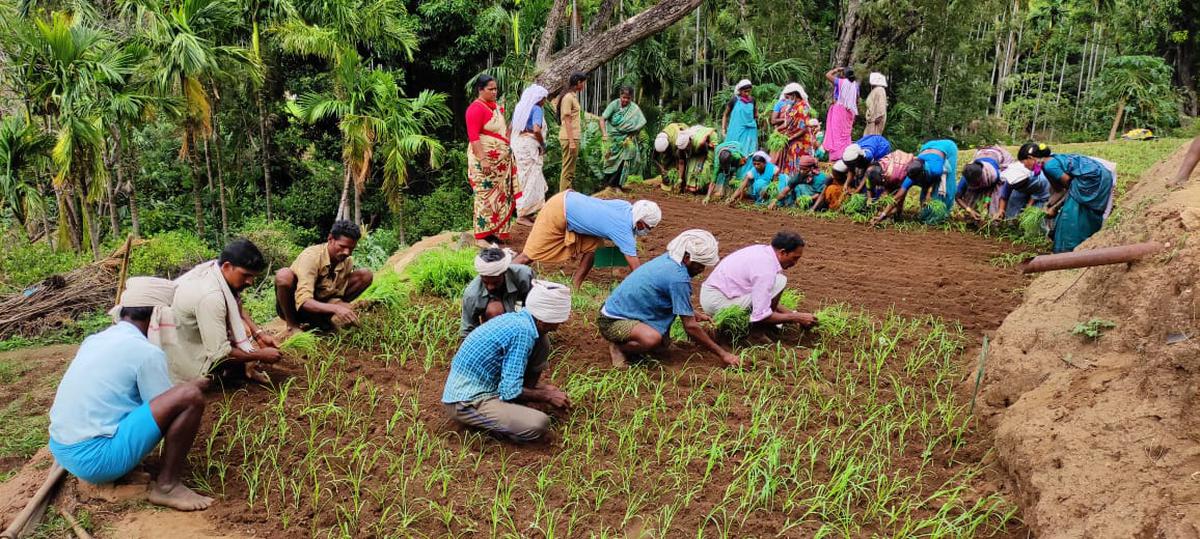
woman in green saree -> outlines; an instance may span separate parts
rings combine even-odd
[[[636,169],[640,161],[638,135],[646,123],[646,118],[638,105],[632,102],[634,90],[628,86],[622,86],[618,99],[611,102],[602,115],[603,121],[602,125],[605,129],[605,137],[609,139],[610,144],[604,159],[602,171],[605,176],[605,183],[607,187],[622,191],[630,171]]]

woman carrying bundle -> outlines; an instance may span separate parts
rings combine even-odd
[[[604,131],[604,136],[610,140],[610,145],[604,160],[602,171],[605,175],[605,183],[608,188],[624,191],[624,186],[631,170],[636,170],[640,163],[638,137],[646,122],[646,118],[637,104],[632,101],[634,90],[629,86],[623,86],[620,90],[619,98],[611,102],[603,113],[601,126]]]
[[[801,85],[797,83],[789,83],[783,90],[786,106],[781,109],[776,131],[788,139],[775,158],[781,173],[790,176],[796,174],[800,168],[800,161],[802,157],[812,155],[815,145],[815,139],[808,125],[810,118],[811,111],[806,93]]]

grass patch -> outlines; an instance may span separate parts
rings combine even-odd
[[[1116,323],[1108,320],[1097,318],[1092,318],[1086,322],[1082,322],[1076,325],[1072,330],[1072,334],[1083,337],[1087,340],[1092,341],[1098,340],[1104,335],[1106,331],[1117,327]]]
[[[15,459],[23,461],[31,457],[48,442],[48,410],[37,409],[27,396],[20,396],[8,401],[0,410],[0,460]]]
[[[449,299],[459,298],[466,285],[475,277],[474,263],[475,249],[455,249],[440,248],[423,253],[407,268],[406,272],[415,292],[422,293]]]
[[[105,311],[95,311],[76,320],[68,321],[61,327],[35,337],[15,336],[0,341],[0,352],[8,351],[30,347],[47,346],[57,344],[70,344],[79,343],[87,336],[100,331],[112,325],[112,319]]]
[[[796,310],[803,301],[805,296],[801,291],[793,289],[785,289],[782,293],[779,300],[779,305],[785,309],[792,310]]]

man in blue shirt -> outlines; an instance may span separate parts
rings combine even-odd
[[[739,358],[720,347],[699,323],[711,320],[707,315],[695,311],[692,304],[692,279],[719,261],[717,240],[706,230],[692,229],[683,232],[668,244],[667,252],[636,269],[616,288],[603,305],[597,321],[601,335],[609,342],[613,366],[620,368],[628,367],[627,354],[642,354],[669,346],[669,329],[677,315],[689,337],[720,356],[727,365],[740,365]]]
[[[604,200],[567,190],[551,197],[540,212],[520,254],[514,258],[513,263],[525,265],[534,260],[544,262],[565,262],[579,256],[579,262],[573,277],[573,286],[578,289],[594,264],[595,251],[607,240],[613,242],[623,255],[631,268],[636,269],[640,263],[637,252],[636,237],[645,235],[661,221],[662,212],[656,203],[642,199],[632,204],[623,200]]]
[[[549,425],[549,417],[542,412],[516,403],[524,401],[541,401],[557,407],[569,407],[570,401],[566,394],[551,384],[539,381],[541,370],[531,371],[530,357],[538,340],[567,320],[571,306],[570,288],[546,281],[535,281],[527,297],[524,310],[500,315],[475,328],[465,339],[452,361],[442,398],[446,413],[456,421],[514,441],[523,442],[536,440],[544,435]]]
[[[149,502],[183,511],[204,510],[214,501],[182,485],[180,474],[200,425],[205,404],[202,391],[209,384],[206,377],[172,386],[169,380],[165,355],[159,346],[174,341],[174,327],[170,306],[176,283],[151,277],[135,277],[128,280],[120,303],[111,312],[117,321],[115,325],[84,340],[60,383],[50,412],[49,447],[57,462],[72,474],[89,483],[108,483],[126,475],[165,437],[163,466],[148,495]]]

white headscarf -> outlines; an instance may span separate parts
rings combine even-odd
[[[886,77],[882,74],[877,72],[872,72],[869,76],[869,81],[870,85],[875,86],[887,87]]]
[[[664,132],[660,132],[656,137],[654,143],[654,148],[656,152],[661,153],[666,151],[669,145],[669,139],[668,135]]]
[[[696,129],[695,127],[690,127],[685,129],[681,129],[677,134],[674,142],[677,149],[682,150],[687,148]]]
[[[525,308],[535,319],[547,323],[563,323],[569,318],[571,307],[571,289],[565,286],[554,282],[540,280],[534,280],[530,291],[526,298]]]
[[[1012,163],[1001,173],[1001,177],[1004,182],[1010,185],[1017,185],[1029,179],[1033,173],[1020,162],[1017,161]]]
[[[752,86],[751,80],[746,79],[742,79],[735,85],[734,92],[736,93],[742,89],[743,87]]]
[[[842,160],[847,162],[856,160],[863,155],[863,149],[858,144],[854,143],[846,147],[843,152]]]
[[[848,167],[844,160],[839,160],[835,162],[832,168],[835,171],[843,173],[848,171]]]
[[[718,241],[710,232],[700,229],[691,229],[685,231],[668,243],[667,250],[670,258],[681,265],[684,255],[690,255],[690,261],[699,263],[710,267],[715,265],[719,262],[718,249]]]
[[[753,157],[760,156],[764,158],[765,162],[769,163],[773,163],[771,156],[765,151],[760,150],[751,155],[751,159],[753,162]]]
[[[644,222],[648,227],[652,228],[656,226],[660,223],[662,216],[661,210],[657,204],[651,201],[643,200],[639,200],[633,204],[632,211],[633,227],[639,222]]]
[[[524,130],[525,126],[528,122],[532,109],[538,102],[547,97],[549,91],[539,84],[533,84],[524,90],[518,103],[514,110],[510,127],[510,140],[512,140]],[[543,115],[543,118],[540,123],[543,133],[548,129]]]
[[[166,279],[139,276],[128,279],[119,301],[109,312],[113,319],[114,323],[119,321],[122,307],[153,307],[146,338],[153,344],[160,346],[174,344],[177,340],[173,312],[170,307],[173,301],[176,286],[175,282]]]
[[[782,100],[786,98],[787,94],[794,93],[798,93],[805,102],[809,99],[803,86],[798,83],[794,82],[786,85],[781,92],[778,100]]]
[[[503,257],[495,261],[490,262],[483,260],[482,255],[484,250],[481,250],[474,259],[474,267],[477,273],[482,276],[496,276],[503,275],[510,266],[513,256],[513,251],[509,249],[503,249]]]

